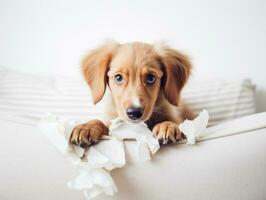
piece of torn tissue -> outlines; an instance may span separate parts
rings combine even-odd
[[[124,145],[123,140],[128,139],[135,139],[137,143],[138,161],[146,161],[151,159],[151,154],[155,154],[160,147],[158,141],[153,137],[152,133],[148,128],[145,123],[131,123],[122,121],[118,119],[113,120],[111,125],[109,128],[109,136],[105,136],[99,143],[90,147],[86,150],[77,146],[69,144],[69,138],[76,122],[59,120],[53,114],[47,114],[38,122],[38,127],[40,130],[60,152],[67,156],[67,157],[76,167],[78,171],[78,176],[73,180],[68,182],[68,187],[78,190],[82,190],[87,200],[91,199],[102,194],[113,196],[118,190],[111,176],[110,171],[113,169],[123,167],[126,163]],[[188,144],[195,144],[195,141],[202,136],[205,132],[209,116],[207,111],[204,109],[194,121],[186,120],[181,124],[179,126],[180,130],[186,135]]]
[[[154,138],[152,133],[145,123],[144,122],[140,123],[135,123],[125,122],[117,118],[113,120],[112,119],[112,123],[109,129],[110,131],[110,135],[111,135],[120,140],[129,139],[135,139],[137,142],[138,156],[138,160],[141,161],[146,161],[151,159],[150,154],[155,154],[158,150],[160,147],[158,140]]]
[[[70,161],[75,165],[79,173],[77,177],[68,183],[68,187],[78,190],[82,190],[87,200],[91,199],[102,194],[112,196],[117,192],[117,188],[111,176],[110,171],[115,168],[123,167],[125,164],[125,154],[123,140],[126,139],[134,139],[137,141],[138,155],[139,161],[145,161],[151,159],[150,154],[156,153],[159,148],[159,142],[153,137],[151,132],[144,123],[133,124],[133,123],[124,122],[118,119],[114,120],[110,128],[110,136],[106,136],[97,144],[90,147],[86,150],[77,146],[69,144],[69,138],[73,129],[76,124],[74,121],[68,121],[58,120],[53,114],[47,114],[38,122],[38,127],[40,130],[60,152],[67,156]]]
[[[182,123],[179,126],[180,131],[186,136],[187,140],[187,144],[195,144],[195,142],[203,136],[206,132],[207,124],[208,124],[209,116],[208,112],[205,110],[204,110],[199,113],[199,115],[193,120],[186,120]]]

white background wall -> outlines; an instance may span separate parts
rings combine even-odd
[[[105,1],[101,0],[95,1],[83,0],[26,0],[0,0],[0,65],[11,67],[19,70],[45,74],[55,73],[69,75],[77,74],[80,59],[88,49],[92,48],[107,38],[112,38],[120,42],[139,41],[152,42],[156,40],[164,39],[174,47],[187,52],[192,58],[195,66],[194,77],[201,79],[206,78],[213,78],[236,79],[250,77],[257,85],[258,111],[266,111],[266,72],[266,1],[260,0],[248,0],[236,1],[224,0],[220,1],[206,0],[199,0],[173,1],[169,0],[159,1],[143,1],[139,0],[131,1]]]

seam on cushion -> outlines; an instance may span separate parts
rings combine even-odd
[[[249,94],[251,92],[253,93],[252,96],[254,95],[254,90],[252,88],[252,84],[250,79],[244,79],[242,82],[239,94],[237,100],[237,102],[236,107],[234,113],[234,117],[232,118],[236,118],[239,117],[238,114],[239,110],[239,106],[241,98],[241,94],[242,94],[244,90],[248,90]],[[253,97],[253,101],[254,103],[254,99]]]

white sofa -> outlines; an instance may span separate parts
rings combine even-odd
[[[188,200],[205,199],[214,199],[218,200],[229,199],[248,199],[264,200],[266,196],[266,128],[251,131],[231,136],[201,142],[194,146],[183,144],[174,144],[161,148],[158,153],[153,156],[152,160],[144,163],[137,163],[132,155],[132,146],[134,142],[127,141],[126,148],[128,153],[127,166],[123,168],[114,170],[112,174],[117,185],[119,192],[113,199],[125,200],[170,199],[184,199]],[[1,159],[0,172],[0,199],[7,200],[23,199],[24,200],[55,200],[62,199],[66,200],[71,199],[80,200],[84,199],[82,192],[72,190],[66,187],[66,182],[75,177],[77,173],[76,170],[70,162],[52,146],[45,136],[41,134],[37,127],[17,123],[4,120],[0,120],[2,143],[0,147],[0,155]],[[97,199],[112,199],[108,197],[100,197]]]
[[[33,200],[84,199],[82,192],[66,188],[66,182],[74,178],[77,173],[74,167],[57,151],[37,128],[36,123],[46,110],[61,116],[67,117],[89,119],[101,113],[101,105],[97,110],[89,105],[88,87],[69,79],[55,79],[44,77],[36,77],[7,70],[0,67],[0,121],[2,142],[0,146],[0,199],[7,200],[19,199],[26,200]],[[183,144],[174,144],[161,148],[151,161],[143,163],[135,162],[133,148],[135,142],[126,142],[127,155],[127,167],[111,171],[119,191],[112,199],[132,200],[165,199],[170,200],[183,199],[187,200],[208,199],[247,199],[266,200],[266,127],[260,129],[243,132],[243,133],[201,142],[194,146]],[[195,98],[195,91],[199,86],[190,88],[194,93],[185,92],[184,96],[195,110],[207,107],[211,114],[211,120],[213,124],[254,113],[254,88],[249,80],[235,83],[216,82],[220,90],[208,88],[204,95],[211,93],[213,98],[207,97]],[[111,199],[110,197],[100,197],[97,199]],[[192,99],[200,99],[196,104]],[[203,84],[202,88],[206,90],[206,85]],[[212,102],[204,103],[205,99]],[[201,96],[204,92],[198,92]]]

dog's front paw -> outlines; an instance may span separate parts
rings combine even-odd
[[[165,121],[158,124],[154,127],[152,131],[154,135],[159,142],[161,144],[165,144],[175,142],[182,139],[182,134],[179,129],[177,124],[170,121]]]
[[[74,144],[79,146],[83,148],[86,148],[93,144],[98,142],[102,135],[107,135],[109,130],[108,129],[100,120],[92,120],[88,122],[87,123],[81,124],[75,127],[72,132],[69,140],[71,144]]]

